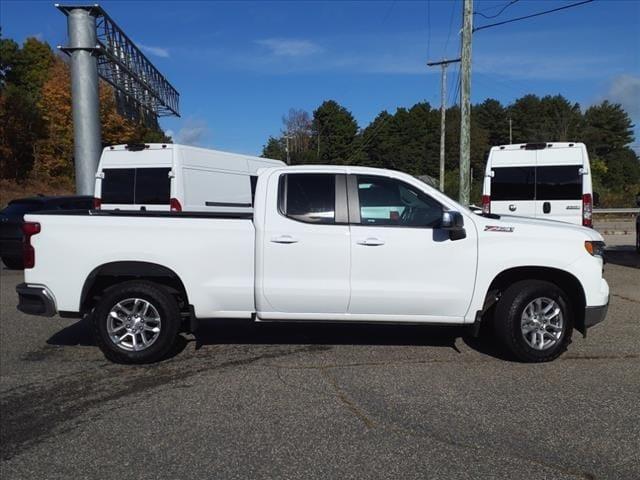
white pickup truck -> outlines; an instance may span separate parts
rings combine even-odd
[[[604,241],[595,230],[558,222],[515,217],[476,214],[412,176],[393,171],[349,166],[272,167],[258,173],[254,213],[127,211],[82,211],[27,215],[25,227],[25,282],[17,287],[20,311],[35,315],[91,318],[98,344],[108,359],[118,362],[139,363],[160,360],[169,352],[183,326],[194,328],[200,318],[231,318],[270,321],[421,323],[443,325],[468,325],[475,334],[483,320],[491,320],[496,336],[518,360],[532,362],[551,361],[566,349],[574,328],[582,332],[605,318],[610,290],[602,277]]]

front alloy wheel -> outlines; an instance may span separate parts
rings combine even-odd
[[[573,328],[573,312],[569,298],[563,290],[551,282],[533,279],[515,282],[503,291],[496,307],[494,318],[495,331],[507,349],[516,359],[526,362],[544,362],[553,360],[563,353],[570,342]]]
[[[555,300],[543,296],[532,301],[525,307],[521,317],[521,329],[524,339],[531,348],[542,351],[551,348],[561,339],[563,331],[564,325],[562,310]]]

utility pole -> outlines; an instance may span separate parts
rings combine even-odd
[[[460,151],[460,186],[459,199],[460,203],[466,206],[470,201],[470,117],[471,113],[470,94],[471,54],[471,47],[473,28],[472,24],[473,14],[473,0],[464,0],[463,9],[462,47],[461,62],[461,81],[460,85],[461,93],[461,100],[460,104],[461,116]]]
[[[287,165],[290,165],[290,157],[289,138],[289,133],[285,134],[286,144],[286,161]]]
[[[439,62],[428,62],[427,66],[435,66],[440,65],[442,69],[441,80],[441,121],[440,144],[440,160],[439,183],[440,191],[444,192],[445,162],[445,150],[446,108],[446,69],[449,63],[453,63],[460,62],[460,58],[452,60],[448,60],[444,59]]]
[[[510,145],[513,144],[512,139],[512,119],[510,115],[509,118],[509,143]]]

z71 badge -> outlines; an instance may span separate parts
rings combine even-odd
[[[501,232],[508,232],[510,233],[514,231],[514,227],[498,226],[485,226],[484,231]]]

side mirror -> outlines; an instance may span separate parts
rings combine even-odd
[[[639,192],[636,196],[636,202],[637,206],[639,206],[640,208],[640,194]]]
[[[451,240],[457,240],[462,239],[466,237],[466,232],[464,228],[464,220],[462,214],[456,211],[443,211],[440,226],[440,228],[449,232],[449,236]]]
[[[593,192],[593,205],[594,207],[598,207],[600,204],[600,196],[598,192]]]
[[[463,217],[459,212],[455,211],[443,211],[441,223],[440,228],[448,230],[454,230],[458,229],[463,228],[464,224]]]

